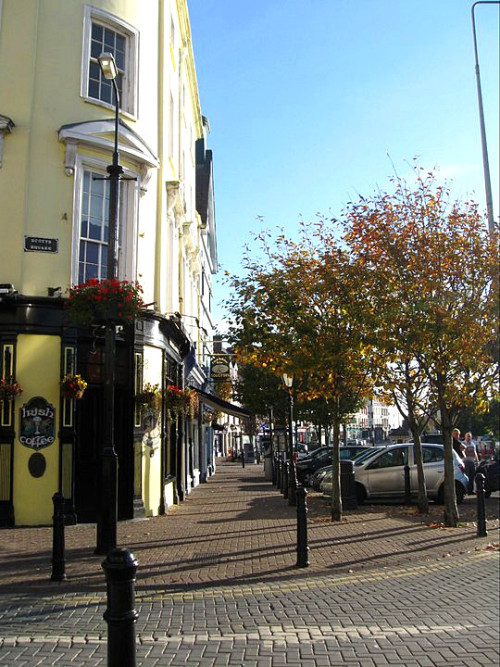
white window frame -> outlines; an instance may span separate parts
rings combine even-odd
[[[120,181],[120,201],[126,205],[120,207],[119,216],[119,225],[126,219],[127,225],[121,230],[117,269],[117,277],[121,280],[135,281],[137,268],[138,207],[139,194],[138,181],[138,174],[127,170],[124,175],[131,180]],[[79,155],[76,160],[75,169],[75,180],[73,210],[74,210],[72,248],[71,274],[72,284],[77,284],[79,279],[79,264],[80,238],[84,171],[90,171],[98,173],[106,178],[107,174],[105,162],[83,155]]]
[[[126,38],[126,69],[122,79],[121,111],[133,118],[137,118],[138,108],[138,65],[139,43],[139,32],[131,25],[110,13],[85,4],[84,13],[83,38],[81,72],[81,87],[80,94],[87,102],[114,109],[114,105],[90,96],[88,92],[92,26],[94,22],[121,34]]]

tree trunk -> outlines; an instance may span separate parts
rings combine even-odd
[[[419,513],[424,514],[428,514],[429,509],[423,463],[420,428],[415,419],[412,416],[408,419],[414,442],[414,457],[417,468],[418,495],[417,504]]]
[[[455,484],[455,468],[452,441],[452,426],[450,414],[443,396],[438,388],[438,398],[440,410],[441,426],[444,448],[445,477],[444,484],[444,525],[450,527],[458,527],[459,517],[456,495]]]
[[[342,519],[342,502],[341,493],[340,470],[340,460],[339,443],[340,425],[336,420],[333,425],[333,436],[332,459],[332,463],[333,467],[332,472],[332,496],[331,513],[332,521],[336,521],[340,522]]]

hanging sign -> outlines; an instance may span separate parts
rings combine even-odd
[[[215,379],[230,379],[231,375],[230,374],[229,355],[213,355],[211,359],[211,377]]]
[[[47,400],[39,396],[33,398],[27,403],[22,406],[20,410],[20,435],[19,439],[22,445],[32,449],[37,450],[47,447],[53,444],[55,440],[55,409],[53,405],[49,404]]]

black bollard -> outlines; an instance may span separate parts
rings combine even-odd
[[[485,483],[485,475],[479,472],[475,477],[476,486],[477,508],[477,537],[486,537],[488,534],[486,524],[485,501],[484,489]]]
[[[245,468],[245,456],[244,449],[242,449],[241,454],[242,468]]]
[[[298,485],[296,491],[297,519],[297,567],[309,567],[308,551],[309,553],[307,530],[307,516],[308,512],[307,503],[307,491],[302,485]]]
[[[64,496],[59,492],[54,494],[52,498],[54,510],[53,519],[53,538],[52,561],[52,566],[51,581],[61,581],[66,580],[65,567],[65,549],[64,516]]]
[[[404,480],[405,500],[405,504],[410,506],[411,502],[411,497],[410,474],[410,468],[408,464],[404,466]]]
[[[107,608],[103,616],[108,625],[108,647],[107,652],[108,658],[107,667],[136,667],[136,645],[135,626],[138,616],[135,606],[135,577],[138,563],[131,552],[127,549],[117,548],[110,551],[102,565],[105,572],[107,584]]]
[[[289,473],[288,462],[284,461],[283,464],[284,475],[283,482],[283,497],[288,500],[288,485]]]
[[[278,459],[277,466],[278,464],[278,487],[281,494],[283,491],[283,470],[282,463],[281,459]]]

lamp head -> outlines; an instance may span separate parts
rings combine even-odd
[[[98,61],[103,75],[106,79],[111,80],[116,79],[118,75],[118,71],[116,63],[113,54],[109,52],[102,52],[98,58]]]
[[[285,386],[290,389],[293,385],[293,374],[283,373],[282,375],[283,381]]]

